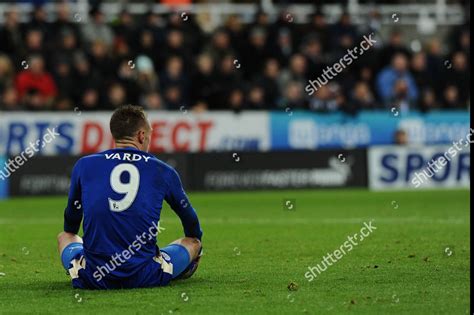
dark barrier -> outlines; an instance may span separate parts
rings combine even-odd
[[[344,151],[338,150],[277,152],[265,153],[245,153],[241,154],[231,153],[220,153],[196,154],[191,157],[191,178],[189,178],[192,188],[196,190],[224,190],[265,189],[285,189],[323,187],[367,187],[366,150],[358,150]]]
[[[9,184],[9,191],[11,196],[22,195],[54,195],[67,194],[69,189],[70,174],[77,159],[76,157],[62,156],[57,156],[53,157],[33,157],[12,173]]]
[[[184,186],[188,190],[231,190],[282,189],[328,187],[367,187],[367,160],[366,151],[362,149],[348,151],[334,150],[278,152],[264,153],[195,153],[159,154],[158,158],[176,168],[180,175]],[[68,193],[70,176],[73,167],[79,157],[57,156],[53,157],[34,157],[15,171],[10,177],[9,190],[11,196],[28,195],[59,195]]]

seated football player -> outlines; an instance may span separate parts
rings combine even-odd
[[[197,215],[185,193],[178,174],[174,169],[148,152],[152,130],[142,107],[128,105],[118,108],[113,114],[110,121],[110,130],[115,141],[115,148],[79,159],[73,169],[67,205],[64,214],[64,231],[58,235],[58,248],[62,263],[72,279],[73,288],[94,289],[108,289],[165,286],[173,279],[189,278],[197,268],[202,251],[201,242],[202,232]],[[156,244],[163,201],[167,202],[180,219],[184,229],[185,236],[160,249]],[[83,234],[82,239],[78,234],[82,220]]]

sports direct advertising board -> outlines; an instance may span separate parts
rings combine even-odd
[[[388,111],[370,112],[362,112],[356,116],[348,116],[341,113],[323,114],[308,112],[246,112],[236,113],[228,112],[192,113],[153,111],[148,114],[153,130],[150,150],[155,153],[241,151],[309,150],[351,148],[365,148],[369,146],[394,144],[394,133],[402,128],[407,134],[409,144],[448,144],[469,132],[469,113],[461,111],[431,113],[423,115],[415,112],[395,117]],[[0,155],[11,156],[19,155],[27,149],[35,151],[35,155],[83,155],[109,149],[113,144],[109,129],[110,112],[83,113],[79,112],[57,113],[14,113],[6,112],[0,114]]]
[[[266,151],[270,149],[269,128],[269,117],[267,113],[243,113],[236,115],[231,113],[193,114],[150,112],[148,117],[153,129],[151,137],[150,151],[158,153],[163,152],[200,152],[237,150],[242,151]],[[113,144],[109,129],[109,122],[111,113],[66,113],[62,114],[40,113],[31,113],[27,115],[19,113],[3,113],[0,117],[0,155],[14,156],[20,154],[26,150],[33,151],[40,155],[82,155],[101,151],[111,148]]]

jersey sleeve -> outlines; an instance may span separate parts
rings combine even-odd
[[[72,173],[67,205],[64,212],[64,231],[76,234],[79,232],[80,225],[83,217],[83,212],[81,196],[80,170],[80,165],[79,160],[74,167]]]
[[[195,237],[201,240],[202,236],[202,232],[198,218],[195,209],[191,205],[182,186],[182,184],[178,174],[174,169],[172,169],[168,180],[169,188],[167,193],[165,197],[166,202],[167,202],[180,219],[183,225],[185,237]]]

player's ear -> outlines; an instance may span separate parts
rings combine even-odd
[[[138,134],[138,140],[140,144],[143,144],[144,143],[146,139],[146,135],[144,130],[143,129],[139,129]]]

